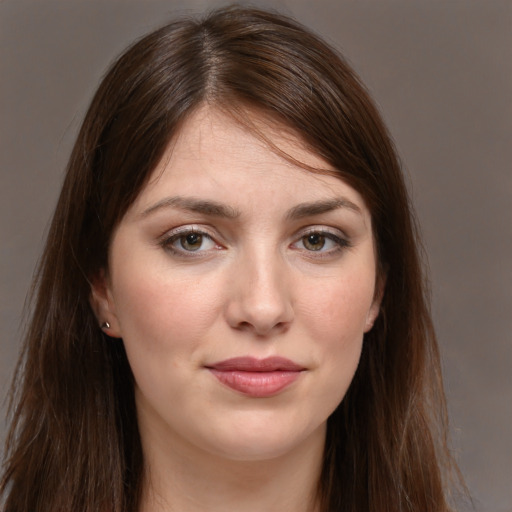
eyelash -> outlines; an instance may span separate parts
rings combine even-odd
[[[158,242],[161,247],[176,256],[186,258],[198,258],[202,257],[213,249],[219,250],[223,248],[209,233],[201,229],[194,227],[186,226],[170,232],[167,232],[160,238]],[[308,257],[320,259],[332,256],[352,246],[351,242],[347,237],[336,234],[323,228],[313,228],[308,229],[300,234],[290,246],[296,250],[303,251]],[[313,235],[315,235],[333,243],[335,247],[323,251],[323,246],[317,250],[295,247],[296,244],[305,243],[306,239]],[[202,238],[201,245],[196,251],[183,248],[174,247],[175,243],[190,235],[196,235]],[[209,249],[201,249],[205,239],[216,247]]]
[[[179,257],[191,258],[196,257],[202,257],[205,250],[201,250],[200,246],[197,251],[187,250],[184,248],[179,249],[173,246],[173,244],[190,235],[196,235],[204,239],[209,240],[213,245],[214,243],[216,249],[223,248],[214,239],[211,235],[203,230],[193,227],[188,226],[172,231],[171,233],[167,232],[159,241],[159,245],[164,249]]]
[[[352,246],[351,242],[347,237],[336,234],[323,228],[315,228],[313,227],[303,232],[292,245],[300,243],[304,244],[305,240],[312,235],[318,236],[335,244],[335,247],[327,250],[322,250],[323,247],[318,250],[298,249],[299,250],[303,250],[310,258],[326,258],[334,255]]]

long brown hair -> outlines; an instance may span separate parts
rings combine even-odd
[[[346,397],[329,419],[323,469],[319,489],[323,512],[399,511],[432,512],[447,511],[447,471],[454,468],[446,445],[446,415],[438,350],[429,311],[426,283],[418,252],[418,236],[395,149],[378,112],[361,82],[343,59],[323,41],[289,18],[257,9],[231,7],[214,11],[201,20],[181,19],[150,34],[129,48],[110,69],[95,95],[76,141],[35,282],[34,309],[11,395],[12,426],[6,442],[6,458],[0,487],[6,512],[38,511],[137,512],[144,464],[137,426],[132,377],[121,340],[112,340],[101,332],[89,304],[90,281],[107,263],[110,235],[145,183],[183,121],[200,105],[209,102],[243,122],[243,108],[255,109],[292,130],[313,151],[339,171],[338,176],[359,191],[370,209],[377,248],[380,279],[387,280],[380,314],[372,330],[365,337],[360,364]]]

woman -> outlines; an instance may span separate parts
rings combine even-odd
[[[332,49],[293,20],[263,11],[234,7],[216,11],[200,21],[181,20],[161,28],[133,45],[114,65],[98,89],[75,145],[37,278],[35,307],[13,391],[13,417],[2,484],[5,511],[165,511],[170,510],[449,511],[447,484],[454,467],[446,445],[446,418],[438,352],[428,308],[414,224],[396,153],[379,114],[355,74]]]

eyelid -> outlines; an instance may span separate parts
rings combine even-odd
[[[339,253],[345,249],[352,247],[352,243],[350,237],[345,232],[338,228],[322,225],[317,225],[315,226],[309,226],[301,230],[294,236],[294,240],[291,245],[292,247],[310,234],[318,234],[327,238],[337,245],[336,247],[331,249],[314,251],[312,250],[296,248],[295,249],[304,253],[309,257],[317,259],[329,257]]]
[[[213,251],[226,248],[217,240],[221,237],[216,234],[212,234],[212,230],[207,227],[193,224],[188,224],[167,230],[157,238],[157,244],[167,251],[178,257],[189,258],[199,258],[211,255]],[[324,258],[335,255],[347,248],[352,246],[350,238],[344,231],[336,227],[321,225],[314,225],[305,227],[298,231],[293,237],[291,244],[291,248],[304,253],[313,258]],[[179,238],[192,233],[200,235],[205,238],[209,239],[216,247],[196,251],[181,249],[173,245]],[[318,234],[324,236],[337,246],[326,250],[321,249],[316,251],[305,248],[295,247],[302,239],[311,234]]]
[[[304,236],[308,234],[315,233],[329,234],[335,236],[348,239],[348,235],[342,230],[340,228],[336,228],[331,226],[321,225],[311,225],[313,226],[308,226],[299,231],[298,236]]]
[[[221,244],[217,241],[217,237],[203,227],[200,227],[196,225],[184,225],[165,231],[162,235],[157,238],[157,243],[165,250],[170,252],[174,255],[186,258],[198,258],[203,257],[210,253],[214,249],[210,249],[194,251],[181,250],[173,246],[172,244],[181,237],[190,234],[197,234],[209,239],[216,245],[215,249],[217,250],[223,248]]]
[[[187,233],[196,233],[205,234],[213,238],[213,236],[208,229],[204,227],[197,224],[184,224],[186,225],[181,225],[170,229],[166,229],[159,238],[166,238],[177,235]]]
[[[328,237],[334,239],[340,240],[346,243],[347,245],[350,244],[350,238],[344,231],[339,228],[329,226],[321,225],[312,225],[304,228],[298,232],[295,238],[298,239],[311,234],[320,234]]]

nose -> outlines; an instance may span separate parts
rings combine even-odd
[[[264,337],[285,331],[289,328],[294,316],[291,283],[283,261],[277,255],[259,256],[254,254],[244,256],[234,270],[229,285],[230,291],[226,309],[226,316],[228,324],[235,329],[250,332],[260,337]]]

